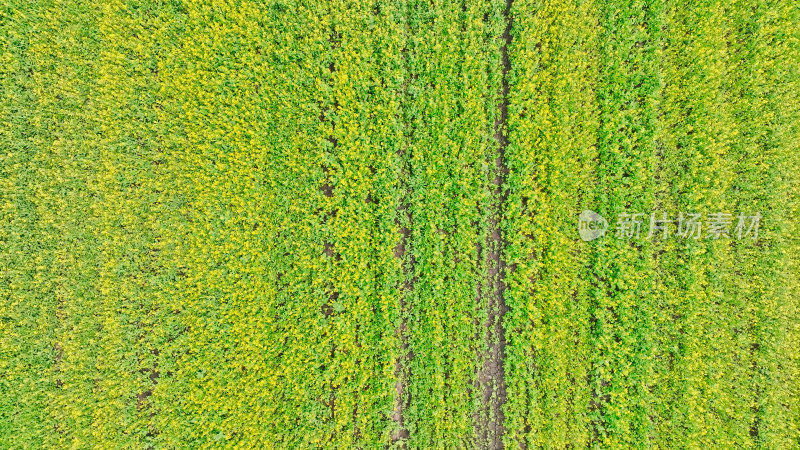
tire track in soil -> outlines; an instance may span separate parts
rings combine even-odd
[[[489,230],[486,242],[488,275],[487,290],[478,295],[488,295],[487,307],[488,311],[485,329],[489,349],[478,377],[478,382],[482,392],[482,406],[479,415],[478,432],[479,442],[488,449],[503,449],[504,421],[503,406],[506,401],[506,388],[504,368],[506,342],[503,324],[503,318],[508,310],[504,298],[506,265],[501,256],[505,243],[501,234],[500,224],[507,199],[507,191],[504,186],[508,173],[508,168],[505,162],[505,155],[508,144],[507,130],[509,97],[509,74],[511,67],[509,52],[511,41],[512,18],[511,13],[513,0],[506,0],[502,17],[505,22],[505,28],[502,35],[501,58],[501,88],[494,129],[497,148],[494,164],[494,174],[492,194],[492,211],[488,222]]]

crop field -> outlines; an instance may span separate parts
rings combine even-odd
[[[478,449],[523,448],[800,448],[800,4],[792,0],[1,0],[0,16],[0,448]]]

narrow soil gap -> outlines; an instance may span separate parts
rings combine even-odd
[[[332,160],[336,160],[338,146],[337,129],[337,114],[340,107],[336,92],[336,68],[337,51],[341,44],[341,35],[336,28],[336,24],[331,24],[328,39],[330,46],[331,60],[328,66],[329,84],[333,89],[331,105],[324,105],[320,120],[330,124],[330,133],[326,138],[330,145],[327,154]],[[326,225],[338,213],[334,198],[335,188],[334,176],[336,168],[327,163],[322,165],[323,175],[322,184],[318,187],[326,199],[325,205],[322,209],[321,222]],[[331,378],[327,385],[327,399],[321,397],[321,402],[329,411],[329,415],[325,421],[332,424],[336,424],[337,407],[336,403],[338,387]],[[327,301],[321,307],[321,311],[326,320],[338,313],[340,307],[338,301],[340,294],[334,283],[330,282]],[[335,266],[342,258],[330,233],[326,232],[326,236],[323,242],[323,253],[328,267]],[[335,342],[330,345],[329,361],[333,365],[337,355],[337,346]],[[329,6],[328,12],[332,17],[334,12]],[[328,333],[333,325],[329,324]],[[354,417],[357,412],[353,411]]]
[[[486,428],[479,431],[479,437],[484,445],[491,449],[503,449],[504,417],[502,409],[506,399],[506,387],[504,369],[506,339],[503,326],[503,319],[508,309],[504,299],[506,265],[501,256],[501,251],[505,244],[501,233],[500,224],[507,199],[507,191],[503,188],[509,170],[504,160],[508,143],[507,128],[509,97],[509,73],[511,66],[509,55],[512,21],[511,11],[513,0],[506,0],[503,16],[506,25],[502,36],[501,59],[501,89],[494,129],[497,148],[494,164],[494,178],[492,182],[492,210],[488,221],[489,227],[486,242],[486,259],[488,274],[486,289],[480,294],[487,296],[487,313],[486,334],[488,338],[488,351],[478,378],[482,391],[483,409],[481,415],[486,422],[479,425]]]
[[[409,364],[413,357],[413,353],[409,350],[406,317],[408,309],[406,297],[413,289],[414,283],[413,275],[414,261],[413,255],[408,251],[411,241],[411,223],[412,219],[408,201],[410,190],[408,179],[410,172],[408,159],[405,154],[406,150],[398,151],[401,165],[401,187],[402,197],[396,211],[397,215],[396,222],[399,229],[399,239],[394,251],[394,256],[402,261],[402,283],[399,287],[400,311],[400,324],[396,331],[400,342],[399,350],[399,356],[395,364],[395,381],[396,400],[392,418],[398,424],[398,428],[392,433],[392,444],[408,440],[409,432],[404,423],[404,418],[403,414],[408,404],[408,372]]]
[[[402,266],[401,284],[399,288],[400,323],[396,331],[399,341],[399,355],[395,365],[395,389],[396,401],[391,418],[398,425],[391,435],[391,443],[404,448],[410,434],[404,419],[404,414],[409,402],[408,383],[410,362],[414,357],[413,352],[409,349],[407,323],[408,306],[406,300],[409,293],[413,291],[414,283],[414,257],[410,251],[412,236],[412,216],[410,206],[412,192],[410,183],[411,171],[411,161],[409,153],[408,143],[413,132],[410,122],[403,107],[400,112],[402,119],[404,141],[401,148],[397,150],[398,171],[400,196],[396,210],[395,222],[399,232],[398,242],[393,251],[394,257],[400,259]],[[408,97],[408,86],[413,77],[410,70],[409,57],[410,49],[408,45],[410,38],[409,11],[405,10],[405,31],[407,43],[402,49],[404,72],[406,79],[401,88],[402,106]]]
[[[56,332],[56,341],[53,345],[54,354],[53,367],[53,371],[56,377],[55,382],[57,388],[62,388],[64,384],[61,377],[62,373],[61,362],[64,356],[64,349]],[[62,296],[58,294],[57,298],[56,315],[56,326],[53,328],[57,330],[63,325],[65,319],[64,306],[64,300]],[[57,423],[55,427],[59,427]]]
[[[155,426],[154,422],[155,412],[149,399],[153,394],[153,390],[158,383],[158,379],[160,376],[160,372],[158,369],[158,359],[160,352],[158,349],[154,348],[149,350],[155,359],[152,368],[144,368],[140,369],[140,373],[149,373],[149,387],[137,395],[136,410],[149,410],[148,417],[148,430],[146,434],[147,438],[152,438],[159,434],[159,430]],[[151,446],[147,448],[153,448]]]

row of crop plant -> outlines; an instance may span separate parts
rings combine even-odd
[[[4,447],[306,447],[323,448],[578,447],[793,446],[800,419],[798,331],[798,119],[800,12],[789,2],[573,1],[211,1],[15,0],[0,12],[2,93],[0,105],[0,440]],[[732,213],[729,239],[684,238],[648,236],[649,213]],[[596,211],[610,222],[605,237],[581,242],[576,222],[583,209]],[[735,236],[736,214],[762,214],[759,240]],[[619,234],[617,218],[644,213],[639,237]]]
[[[743,3],[611,2],[550,2],[545,5],[514,1],[512,15],[513,24],[508,197],[505,220],[508,292],[506,380],[508,387],[505,442],[508,446],[583,445],[620,446],[751,445],[786,446],[797,436],[796,378],[797,353],[787,345],[796,334],[797,239],[791,219],[796,213],[796,176],[792,174],[797,127],[792,120],[797,111],[795,59],[797,11],[782,2]],[[676,219],[682,213],[731,213],[728,239],[708,239],[708,221],[701,240],[676,237],[676,222],[669,224],[670,237],[648,237],[650,212]],[[582,209],[592,209],[609,220],[606,236],[586,244],[578,239],[577,218]],[[617,235],[619,216],[626,213],[645,213],[640,239]],[[764,216],[758,240],[737,237],[737,215],[757,215]]]

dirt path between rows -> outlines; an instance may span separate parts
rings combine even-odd
[[[505,349],[506,342],[503,324],[503,318],[508,309],[504,299],[506,266],[501,254],[505,244],[501,233],[500,224],[507,199],[507,191],[503,188],[509,170],[505,162],[505,154],[508,143],[507,128],[509,97],[509,73],[511,66],[509,55],[512,22],[511,9],[513,0],[507,0],[503,14],[506,26],[502,36],[503,42],[501,49],[501,84],[500,101],[497,107],[498,112],[494,126],[497,149],[495,158],[492,200],[492,211],[489,221],[489,231],[486,244],[487,254],[488,282],[487,289],[480,295],[487,295],[487,305],[488,311],[485,329],[489,348],[478,376],[478,383],[482,390],[482,408],[478,436],[482,447],[493,449],[503,449],[504,419],[503,406],[506,401],[506,386],[504,373]]]

